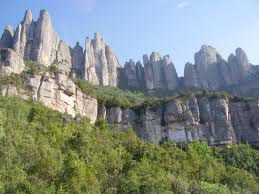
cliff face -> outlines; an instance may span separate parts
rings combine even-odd
[[[186,63],[183,78],[179,78],[169,55],[162,57],[158,52],[154,52],[149,56],[143,55],[143,66],[139,60],[136,64],[132,59],[121,68],[117,56],[111,47],[107,45],[99,33],[95,33],[93,41],[87,36],[84,48],[78,43],[72,48],[65,43],[54,30],[50,16],[46,10],[42,10],[38,19],[34,22],[31,11],[27,11],[22,21],[14,31],[11,26],[7,26],[0,40],[0,48],[6,50],[1,56],[2,60],[1,64],[0,73],[4,74],[19,73],[24,69],[23,60],[33,60],[48,67],[54,65],[65,75],[74,77],[86,80],[95,85],[104,85],[117,86],[123,89],[136,89],[157,90],[174,91],[178,89],[197,89],[220,90],[226,90],[235,95],[248,95],[259,96],[259,92],[255,92],[258,88],[259,74],[258,67],[251,65],[245,52],[240,48],[236,49],[235,54],[231,54],[227,61],[222,58],[215,48],[205,45],[194,55],[195,64]]]
[[[258,101],[232,101],[226,98],[192,97],[188,99],[181,98],[153,107],[145,107],[136,110],[115,108],[106,108],[99,109],[99,117],[104,117],[112,124],[122,129],[126,129],[129,125],[133,126],[139,135],[140,136],[148,141],[153,141],[158,142],[165,138],[175,141],[186,141],[190,142],[196,139],[199,139],[208,142],[209,145],[223,145],[240,142],[248,143],[259,147],[259,106]]]
[[[259,68],[250,64],[244,51],[238,47],[235,54],[231,54],[227,62],[220,56],[212,46],[202,46],[200,51],[195,54],[195,64],[187,63],[185,67],[185,73],[184,78],[179,78],[177,74],[173,63],[168,55],[161,57],[159,53],[154,52],[149,56],[143,55],[143,66],[139,60],[136,64],[132,59],[126,63],[124,67],[120,67],[117,57],[112,48],[105,43],[100,34],[96,33],[93,40],[87,37],[84,48],[78,43],[72,48],[59,38],[52,25],[50,17],[46,11],[42,10],[37,21],[33,20],[31,11],[27,11],[24,18],[15,31],[8,25],[0,40],[0,71],[1,75],[19,74],[26,69],[25,60],[33,60],[49,69],[52,65],[57,69],[56,73],[45,73],[41,75],[27,76],[24,84],[26,89],[20,89],[13,85],[2,85],[1,91],[3,95],[18,95],[26,99],[32,98],[58,111],[74,116],[78,114],[89,117],[93,123],[98,118],[106,118],[111,125],[117,126],[121,129],[127,129],[131,124],[140,136],[149,141],[160,142],[164,137],[176,141],[192,141],[196,139],[201,139],[212,145],[220,145],[239,142],[246,142],[259,146],[259,108],[258,101],[234,101],[226,98],[194,97],[186,99],[180,98],[152,107],[145,107],[133,109],[123,109],[116,107],[106,107],[102,104],[98,104],[97,100],[83,93],[73,82],[71,78],[80,78],[94,84],[117,86],[124,89],[132,88],[136,89],[159,90],[173,91],[179,88],[193,89],[193,88],[213,90],[226,90],[236,95],[248,95],[259,96]]]
[[[16,95],[21,97],[24,99],[32,99],[41,102],[46,106],[63,113],[67,113],[75,117],[78,114],[88,117],[92,121],[90,122],[95,122],[97,118],[97,111],[98,103],[96,99],[89,96],[83,93],[74,83],[71,79],[66,76],[62,74],[45,73],[44,75],[38,75],[27,77],[25,81],[25,89],[18,88],[14,85],[2,85],[1,90],[2,95],[7,96],[14,96]]]
[[[258,72],[256,71],[257,67],[250,64],[246,54],[241,48],[236,49],[235,54],[231,54],[228,59],[228,61],[226,61],[216,52],[215,48],[209,46],[203,45],[200,51],[195,54],[195,64],[193,65],[189,63],[185,64],[184,76],[184,88],[199,88],[211,90],[226,90],[230,92],[235,95],[249,95],[258,96],[258,94],[253,93],[252,90],[257,89],[258,91],[258,86],[250,83],[258,83]]]

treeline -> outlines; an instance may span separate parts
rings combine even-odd
[[[192,193],[196,194],[209,193],[221,194],[234,193],[259,193],[259,151],[252,148],[248,145],[235,145],[219,148],[213,148],[201,142],[197,141],[190,144],[182,143],[178,144],[165,140],[159,144],[148,143],[138,138],[132,129],[125,131],[119,131],[108,127],[105,121],[99,120],[95,125],[91,124],[88,119],[78,116],[74,119],[67,115],[56,112],[36,102],[28,102],[15,98],[0,97],[0,193],[105,193]]]

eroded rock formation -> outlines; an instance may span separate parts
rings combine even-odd
[[[259,108],[258,101],[236,101],[220,97],[213,98],[204,96],[200,97],[180,98],[152,107],[148,106],[132,109],[122,109],[118,107],[107,107],[103,104],[98,104],[97,100],[84,93],[74,84],[71,77],[83,79],[93,84],[107,85],[129,89],[137,89],[174,91],[179,88],[186,89],[226,90],[236,95],[248,95],[259,96],[259,70],[258,66],[251,65],[245,52],[239,47],[234,54],[231,54],[226,62],[213,47],[204,45],[194,56],[194,64],[189,63],[185,64],[184,78],[179,78],[177,74],[173,63],[168,55],[163,57],[155,51],[149,56],[143,55],[143,65],[138,60],[137,64],[131,59],[122,68],[114,51],[103,39],[100,34],[96,33],[93,40],[87,37],[84,48],[78,43],[72,48],[60,38],[54,29],[50,16],[46,10],[42,10],[37,21],[33,20],[31,11],[27,11],[23,19],[14,32],[11,26],[7,26],[0,40],[0,75],[20,74],[25,68],[25,60],[33,60],[47,67],[55,66],[58,70],[53,73],[44,73],[43,75],[27,76],[25,82],[27,90],[9,84],[1,86],[2,95],[18,95],[25,99],[34,99],[41,102],[47,106],[63,113],[67,113],[73,116],[77,114],[89,117],[93,123],[98,118],[107,119],[110,124],[126,130],[131,124],[139,135],[148,141],[160,142],[164,137],[176,141],[192,141],[196,139],[201,139],[212,145],[222,145],[239,142],[247,142],[254,145],[259,146]]]
[[[2,95],[12,96],[17,95],[25,99],[33,99],[41,102],[46,106],[58,111],[62,113],[67,113],[75,117],[78,114],[88,117],[92,121],[90,122],[95,122],[97,118],[97,111],[98,103],[96,99],[89,96],[85,94],[76,86],[72,80],[65,75],[60,73],[55,74],[51,73],[46,73],[43,75],[38,75],[27,77],[26,82],[25,80],[26,88],[30,88],[30,90],[19,89],[12,85],[5,85],[1,87]]]
[[[187,99],[181,98],[153,107],[144,107],[136,110],[115,108],[108,108],[102,111],[99,115],[104,111],[106,111],[106,119],[112,124],[124,130],[131,125],[134,127],[139,136],[151,142],[153,141],[158,142],[165,138],[175,141],[186,141],[190,142],[196,139],[203,140],[209,144],[218,146],[240,142],[247,143],[257,146],[259,146],[259,105],[257,100],[251,101],[238,101],[230,100],[226,98],[218,97],[213,98],[204,96],[202,97],[196,97],[192,97]]]

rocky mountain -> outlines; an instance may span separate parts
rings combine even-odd
[[[34,22],[31,11],[27,10],[23,19],[14,32],[11,26],[7,26],[0,40],[0,45],[3,51],[1,55],[3,63],[1,67],[1,74],[20,73],[24,68],[18,60],[33,60],[48,67],[54,65],[64,74],[69,76],[70,75],[84,79],[94,84],[117,86],[117,68],[119,64],[118,60],[112,48],[107,45],[100,35],[101,34],[96,33],[94,39],[90,40],[87,36],[84,50],[77,42],[74,48],[72,48],[65,43],[54,30],[50,16],[46,10],[41,10],[39,18]]]
[[[227,61],[222,58],[215,48],[205,45],[194,55],[194,64],[189,63],[185,64],[184,77],[179,79],[173,63],[168,55],[162,57],[159,53],[154,52],[149,56],[143,54],[143,65],[139,60],[136,64],[131,58],[124,66],[121,66],[115,53],[111,47],[107,45],[99,33],[95,33],[93,41],[87,36],[84,48],[77,42],[75,46],[71,47],[64,42],[55,31],[50,16],[46,10],[42,10],[38,19],[34,22],[31,11],[26,11],[25,15],[22,21],[15,30],[10,26],[6,27],[0,41],[0,48],[2,48],[2,58],[3,64],[0,71],[2,74],[19,73],[24,69],[23,60],[32,60],[47,66],[55,65],[64,74],[86,80],[93,84],[99,85],[104,85],[117,86],[123,89],[161,90],[172,91],[179,89],[193,89],[222,90],[226,90],[236,95],[248,95],[259,96],[259,92],[254,91],[259,88],[256,83],[259,81],[258,67],[250,64],[246,53],[240,48],[236,49],[235,54],[231,54]]]
[[[5,76],[11,76],[15,74],[21,74],[26,70],[28,61],[33,61],[47,69],[54,68],[56,72],[46,71],[40,74],[32,74],[25,76],[23,89],[12,83],[0,85],[2,94],[7,96],[18,95],[25,99],[33,99],[41,102],[45,105],[63,113],[67,113],[73,116],[80,115],[89,117],[93,123],[100,118],[107,119],[109,123],[125,130],[131,125],[141,137],[149,141],[154,141],[158,142],[165,138],[177,141],[192,141],[196,139],[201,139],[212,145],[221,145],[239,142],[247,142],[259,146],[259,104],[257,100],[235,100],[224,97],[193,96],[186,98],[178,98],[153,106],[147,105],[130,109],[107,105],[97,101],[97,99],[84,92],[73,82],[73,78],[85,80],[95,85],[112,86],[124,89],[164,91],[176,91],[180,89],[190,89],[223,90],[228,91],[235,95],[242,95],[259,96],[259,67],[250,64],[245,52],[239,47],[234,54],[231,54],[226,62],[213,47],[204,45],[194,56],[194,64],[189,63],[185,64],[184,77],[179,77],[169,55],[162,56],[155,51],[149,56],[143,55],[143,65],[139,60],[136,64],[131,58],[125,65],[121,66],[115,53],[111,47],[107,45],[99,33],[95,33],[93,41],[87,36],[84,48],[77,43],[73,48],[66,44],[54,30],[50,16],[46,10],[42,10],[38,19],[34,22],[31,11],[27,11],[22,21],[14,31],[11,26],[7,26],[0,40],[0,75]]]

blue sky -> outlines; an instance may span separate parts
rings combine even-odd
[[[146,53],[149,54],[153,51],[158,51],[163,55],[170,54],[179,75],[183,75],[184,66],[187,61],[193,62],[193,56],[203,43],[215,47],[220,54],[225,58],[238,47],[242,48],[246,51],[251,63],[255,64],[259,64],[259,0],[219,0],[215,1],[211,0],[35,0],[1,0],[0,25],[0,31],[2,32],[8,23],[15,27],[22,19],[26,9],[31,9],[33,13],[34,18],[37,19],[39,14],[39,10],[44,8],[48,10],[52,18],[55,29],[60,35],[60,37],[72,46],[78,41],[83,45],[86,36],[92,36],[97,31],[101,33],[108,44],[114,49],[118,56],[121,64],[130,58],[135,60],[142,59],[142,55]]]

